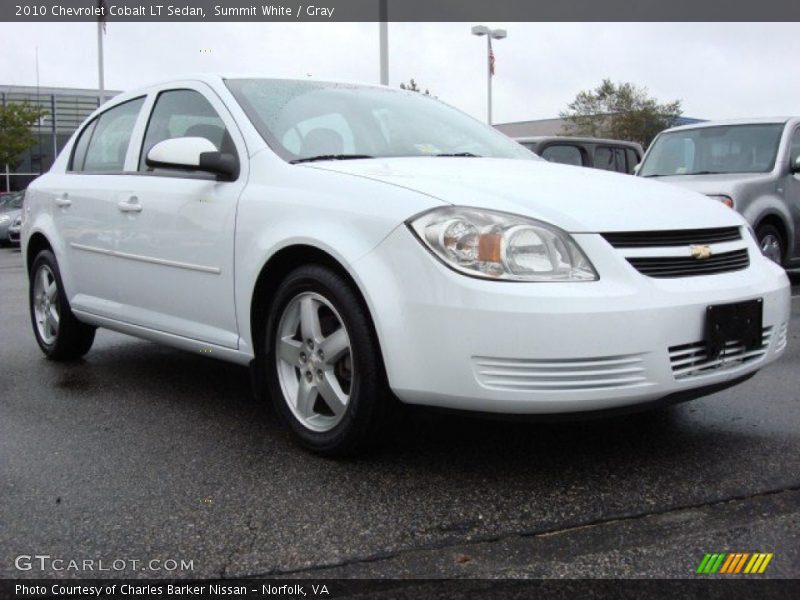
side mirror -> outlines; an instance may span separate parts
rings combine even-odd
[[[795,160],[793,164],[790,165],[790,170],[792,173],[796,173],[800,172],[800,156],[798,156]]]
[[[179,137],[165,140],[154,145],[149,151],[145,160],[147,167],[195,171],[204,171],[216,174],[221,180],[234,180],[238,175],[239,170],[237,158],[232,154],[219,152],[213,143],[206,138],[198,137]]]

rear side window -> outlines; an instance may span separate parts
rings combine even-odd
[[[623,148],[604,146],[599,146],[595,149],[594,158],[594,165],[596,168],[623,173],[628,173],[629,171],[626,164],[625,151]]]
[[[573,145],[550,145],[542,151],[541,155],[546,161],[579,166],[583,166],[584,162],[582,153],[580,149]]]
[[[139,161],[139,171],[152,171],[145,163],[147,154],[153,146],[165,140],[182,137],[201,137],[207,139],[220,151],[236,155],[235,146],[221,118],[206,98],[196,90],[169,90],[160,93],[153,109],[147,128]]]
[[[136,120],[144,102],[144,98],[139,98],[116,106],[103,113],[84,129],[76,144],[71,171],[84,172],[118,172],[124,170],[124,164],[131,136]]]
[[[82,171],[85,163],[86,153],[88,146],[97,123],[97,119],[95,119],[82,131],[75,145],[70,170],[75,171]]]

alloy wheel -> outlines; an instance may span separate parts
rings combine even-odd
[[[38,333],[44,344],[53,345],[58,335],[60,320],[60,310],[58,300],[58,290],[56,278],[49,266],[41,264],[34,277],[33,301],[34,313]]]
[[[780,264],[782,259],[782,255],[781,240],[774,234],[768,232],[760,241],[760,247],[763,254],[772,261]]]
[[[330,431],[341,421],[349,405],[353,373],[353,362],[350,338],[343,321],[333,305],[323,296],[314,292],[303,292],[292,299],[285,307],[278,325],[275,350],[277,373],[284,399],[293,414],[304,427],[316,432]]]

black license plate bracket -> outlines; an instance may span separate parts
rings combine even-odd
[[[706,312],[706,333],[707,355],[710,360],[717,359],[729,342],[743,342],[746,351],[760,347],[762,343],[763,311],[763,299],[759,298],[749,301],[708,306]]]

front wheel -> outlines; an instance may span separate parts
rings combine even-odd
[[[36,256],[30,273],[29,304],[32,326],[38,344],[47,357],[53,360],[72,360],[80,358],[91,348],[95,334],[95,328],[78,321],[72,312],[65,294],[56,259],[51,251],[43,250]]]
[[[777,264],[781,265],[785,254],[785,249],[782,235],[778,228],[771,224],[767,223],[759,226],[756,230],[756,235],[762,254]]]
[[[355,453],[376,439],[387,420],[392,397],[387,384],[379,347],[370,319],[357,293],[346,279],[334,271],[322,266],[308,265],[297,269],[288,275],[280,285],[273,300],[268,320],[263,356],[270,394],[277,409],[302,445],[315,452],[327,455],[342,455]]]

